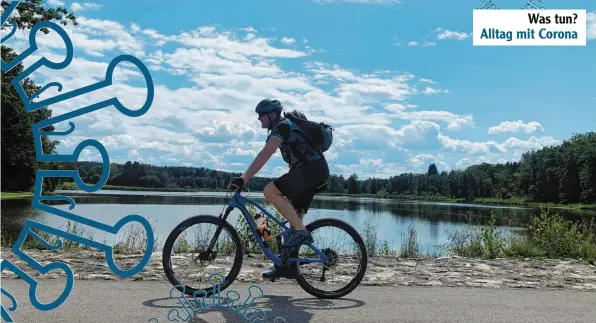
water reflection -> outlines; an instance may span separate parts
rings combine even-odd
[[[449,232],[469,226],[469,220],[483,225],[488,222],[491,210],[497,215],[497,225],[506,232],[512,232],[527,222],[528,215],[540,213],[538,209],[517,207],[477,205],[438,202],[402,201],[386,199],[322,196],[314,200],[306,222],[325,217],[341,218],[361,231],[367,221],[375,225],[378,242],[386,241],[393,249],[399,249],[410,225],[414,225],[418,233],[418,238],[422,248],[430,250],[447,242]],[[138,214],[148,218],[154,227],[158,240],[163,242],[174,226],[190,216],[201,214],[219,215],[229,198],[229,194],[211,192],[203,193],[107,191],[93,194],[83,192],[75,193],[70,191],[55,193],[72,197],[78,203],[72,212],[108,224],[113,224],[128,214]],[[20,233],[20,229],[26,219],[33,219],[57,227],[65,228],[66,224],[60,217],[33,209],[30,200],[4,200],[2,204],[2,233],[15,236]],[[579,212],[562,211],[561,215],[568,219],[577,219],[581,216]],[[261,193],[251,193],[249,197],[260,203],[266,202]],[[234,226],[239,218],[239,211],[233,211],[229,220]],[[113,238],[102,235],[99,239],[109,243]],[[67,204],[56,206],[67,210]],[[45,201],[50,205],[57,202]],[[94,230],[87,230],[92,236]]]

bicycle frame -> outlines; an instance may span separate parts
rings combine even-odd
[[[277,236],[286,234],[290,229],[284,226],[290,221],[281,221],[271,214],[255,201],[241,195],[240,190],[235,192],[235,193],[224,214],[219,217],[226,221],[229,214],[234,208],[238,208],[242,213],[251,230],[253,236],[257,242],[262,252],[272,261],[278,266],[282,266],[282,260],[273,253],[269,248],[265,246],[263,241],[258,233],[256,224],[255,222],[246,208],[246,204],[252,205],[262,211],[265,216],[274,220],[283,230]],[[320,250],[311,244],[307,245],[322,258],[321,259],[301,258],[288,258],[287,262],[295,262],[308,263],[319,262],[324,263],[328,261],[328,256]],[[222,228],[218,227],[215,235],[210,245],[208,250],[211,251],[214,245],[217,240]]]

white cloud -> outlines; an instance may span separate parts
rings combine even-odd
[[[596,39],[596,12],[588,12],[586,17],[586,21],[587,25],[586,28],[587,34],[587,38],[588,40],[592,40]]]
[[[495,134],[508,132],[517,133],[524,133],[543,132],[545,131],[543,126],[539,122],[533,121],[526,124],[521,120],[515,121],[506,121],[502,122],[497,126],[493,126],[488,129],[488,134]]]
[[[361,159],[359,163],[347,164],[331,164],[330,169],[333,174],[343,175],[346,179],[350,176],[355,173],[361,181],[369,178],[388,178],[397,174],[407,171],[408,169],[402,165],[397,163],[389,163],[385,162],[378,166],[375,166],[369,161]]]
[[[438,167],[439,172],[445,171],[449,171],[450,169],[449,165],[445,162],[444,157],[442,154],[433,155],[428,153],[422,153],[410,158],[410,162],[416,169],[420,170],[424,170],[424,168],[433,163]]]
[[[336,132],[341,141],[337,143],[333,142],[336,150],[358,149],[363,150],[395,149],[407,144],[418,144],[436,141],[438,130],[441,128],[435,123],[427,121],[415,120],[409,124],[397,129],[388,126],[365,124],[349,125],[336,128]]]
[[[237,138],[246,141],[254,140],[256,137],[256,130],[253,128],[243,123],[226,120],[222,120],[220,121],[214,120],[211,127],[204,127],[193,131],[192,135],[203,142],[229,142],[231,138]]]
[[[549,136],[545,136],[538,138],[534,136],[531,137],[527,140],[523,140],[513,137],[511,137],[502,143],[498,143],[494,141],[478,142],[464,140],[454,139],[439,133],[438,139],[443,148],[450,151],[467,153],[468,155],[481,154],[497,156],[501,156],[502,153],[512,152],[518,156],[522,153],[533,149],[537,150],[547,147],[560,144],[561,141]]]
[[[125,53],[140,57],[144,57],[144,46],[142,42],[130,34],[122,24],[112,21],[97,19],[93,19],[80,16],[77,19],[80,26],[67,25],[69,26],[61,26],[68,34],[74,46],[75,52],[75,59],[81,56],[77,52],[80,50],[89,55],[100,57],[111,51],[120,54]],[[38,33],[36,40],[38,44],[56,49],[61,53],[66,53],[66,48],[65,43],[58,34],[53,31],[48,34]],[[60,54],[63,60],[65,54]]]
[[[48,0],[47,4],[54,6],[63,6],[65,5],[64,1],[58,0]]]
[[[424,83],[435,84],[436,82],[430,79],[422,78],[421,79],[420,77],[419,82]]]
[[[251,149],[247,150],[241,149],[243,148],[234,147],[233,148],[229,148],[224,154],[224,155],[241,156],[249,156],[254,157],[258,154],[257,153],[256,151]]]
[[[409,43],[408,41],[408,46],[411,47],[419,47],[417,46],[425,47],[429,47],[434,46],[437,44],[434,42],[425,42],[421,44],[416,41],[410,41]]]
[[[94,3],[87,2],[83,3],[73,2],[71,6],[71,10],[74,12],[80,12],[88,10],[98,10],[102,8],[102,5]]]
[[[306,64],[307,70],[314,74],[313,79],[319,81],[323,80],[328,81],[339,81],[340,83],[334,91],[339,99],[344,103],[343,111],[346,105],[360,106],[364,104],[375,104],[395,100],[402,101],[418,92],[416,88],[407,83],[416,77],[409,73],[405,73],[396,75],[387,71],[380,71],[368,74],[347,70],[335,65],[317,62]]]
[[[251,33],[257,33],[257,30],[255,29],[251,26],[247,27],[238,29],[241,30]]]
[[[538,150],[550,146],[557,145],[561,143],[560,141],[550,136],[546,136],[539,138],[532,136],[528,140],[524,141],[514,137],[511,137],[505,141],[502,145],[505,149],[514,149],[529,150],[534,149]]]
[[[318,3],[325,4],[330,3],[328,4],[335,3],[353,3],[372,4],[382,4],[380,5],[389,4],[396,4],[401,3],[404,1],[402,0],[312,0],[313,2]]]
[[[382,159],[361,159],[360,162],[361,165],[367,166],[378,167],[382,165],[383,163]]]
[[[420,120],[437,121],[446,122],[448,130],[459,130],[464,126],[474,126],[474,120],[472,115],[465,115],[461,116],[447,111],[427,111],[423,110],[417,111],[408,111],[405,106],[398,104],[393,104],[385,107],[386,110],[394,112],[388,116],[394,118],[398,118],[404,120]]]
[[[283,37],[281,41],[282,43],[287,44],[293,44],[297,41],[293,38],[291,38]]]
[[[270,45],[271,39],[259,37],[255,37],[246,42],[237,39],[233,33],[228,31],[218,32],[215,27],[210,26],[199,28],[190,32],[184,32],[175,36],[165,36],[169,41],[178,43],[187,46],[200,49],[205,48],[232,53],[240,54],[250,57],[275,58],[296,58],[306,56],[307,53],[291,49],[280,48],[276,48]]]
[[[462,152],[470,154],[486,153],[495,152],[505,152],[506,150],[500,145],[494,141],[482,142],[475,142],[467,140],[463,140],[455,139],[449,137],[442,134],[438,134],[438,139],[442,146],[446,149],[456,152]]]
[[[63,139],[58,152],[71,152],[78,142],[89,137],[97,138],[106,145],[114,162],[121,162],[132,159],[160,165],[187,165],[223,169],[247,165],[264,145],[266,130],[261,128],[254,113],[254,106],[262,97],[280,98],[287,110],[298,108],[314,120],[327,122],[335,126],[335,142],[326,156],[335,171],[346,174],[356,173],[360,176],[388,177],[411,169],[412,165],[433,161],[443,170],[448,165],[439,149],[474,154],[499,154],[510,151],[514,153],[556,141],[547,137],[525,140],[511,138],[501,144],[461,140],[441,135],[440,129],[455,130],[475,124],[472,115],[459,115],[446,111],[412,110],[418,106],[407,102],[417,95],[444,93],[449,91],[428,87],[436,81],[401,71],[360,71],[338,65],[309,60],[302,71],[285,69],[278,61],[304,58],[312,53],[296,40],[291,49],[280,48],[263,32],[249,28],[240,35],[211,26],[171,35],[135,24],[124,26],[116,22],[80,17],[86,22],[67,31],[86,55],[76,55],[72,64],[65,70],[40,69],[36,75],[44,85],[51,81],[60,81],[65,87],[63,92],[102,80],[108,64],[104,57],[114,57],[121,52],[147,52],[142,61],[153,69],[169,73],[176,82],[164,84],[158,77],[161,73],[153,75],[156,83],[154,104],[142,118],[126,118],[112,107],[76,118],[77,134]],[[140,106],[146,91],[142,85],[131,82],[140,78],[139,72],[133,68],[118,70],[115,84],[104,91],[73,99],[51,106],[55,116],[115,96],[127,106]],[[39,56],[29,58],[29,64],[44,56],[56,62],[63,58],[59,42],[48,36],[41,36]],[[258,176],[269,176],[285,172],[287,168],[279,154],[275,154],[272,161]],[[58,130],[67,129],[67,123],[56,124]],[[47,96],[55,95],[55,90],[48,90]],[[355,159],[343,159],[350,153]],[[402,159],[397,160],[395,154],[403,154]],[[156,48],[166,43],[174,46]]]
[[[502,158],[500,154],[489,154],[487,155],[480,156],[475,159],[467,158],[468,157],[458,160],[455,164],[454,169],[460,170],[464,170],[469,167],[474,165],[478,165],[484,163],[494,164],[499,163],[503,164],[507,162],[510,162],[518,160],[518,158],[512,158],[509,160]]]
[[[440,93],[449,93],[449,90],[445,90],[437,89],[439,90],[430,87],[426,87],[426,89],[421,93],[424,93],[426,95],[430,95]]]
[[[471,37],[471,34],[469,34],[462,32],[452,31],[440,28],[438,28],[434,31],[438,33],[437,37],[439,40],[450,39],[459,40],[463,40],[469,37]]]
[[[474,164],[472,160],[469,158],[464,158],[456,162],[455,167],[457,169],[461,169],[461,170],[465,169],[470,166]]]

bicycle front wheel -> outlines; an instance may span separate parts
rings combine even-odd
[[[197,291],[202,290],[209,296],[213,294],[213,284],[222,291],[229,287],[239,274],[243,259],[243,251],[239,235],[232,225],[220,218],[210,215],[199,215],[187,219],[175,227],[169,235],[164,244],[162,260],[163,268],[167,279],[182,292],[191,296]],[[220,274],[224,277],[223,281],[211,274]],[[208,247],[214,241],[213,250],[208,253]],[[218,237],[214,240],[216,233]]]
[[[367,253],[364,241],[355,229],[344,221],[330,218],[316,220],[305,227],[312,233],[314,240],[313,246],[323,252],[330,260],[326,263],[317,262],[307,263],[289,262],[289,267],[294,273],[297,283],[308,293],[318,298],[329,299],[340,298],[352,292],[361,282],[365,274],[367,266]],[[303,245],[295,251],[292,257],[315,259],[319,258],[318,254],[309,246]],[[317,288],[316,283],[322,283]]]

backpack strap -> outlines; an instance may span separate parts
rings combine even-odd
[[[292,152],[293,155],[303,164],[308,164],[309,162],[308,158],[302,153],[298,147],[298,143],[296,142],[290,142],[290,148]],[[306,140],[308,144],[312,146],[311,143],[310,138],[300,129],[296,126],[295,122],[294,122],[288,118],[287,121],[290,127],[290,132],[296,133]]]

